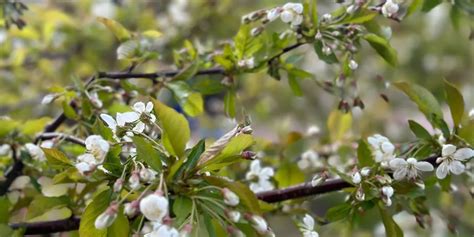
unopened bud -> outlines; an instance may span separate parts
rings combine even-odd
[[[361,188],[363,187],[359,187],[356,192],[355,196],[356,200],[360,201],[364,201],[365,199],[365,194],[363,189]]]
[[[135,190],[139,188],[140,188],[141,184],[140,183],[140,177],[138,173],[138,171],[133,171],[131,176],[130,177],[128,181],[130,186],[133,190]]]
[[[356,70],[358,67],[358,63],[354,60],[350,60],[349,64],[349,68],[353,70]]]
[[[129,203],[124,204],[124,214],[131,218],[132,217],[133,217],[138,213],[139,205],[139,201],[136,200]]]
[[[316,41],[317,40],[321,40],[323,37],[320,31],[317,31],[316,35],[315,36]]]
[[[256,153],[251,151],[244,151],[241,153],[241,157],[247,160],[255,160],[257,157]]]
[[[113,187],[113,191],[117,193],[120,192],[123,186],[123,181],[124,183],[123,179],[119,178],[121,179],[117,179],[114,184]]]
[[[229,206],[236,206],[239,204],[240,200],[238,196],[233,192],[227,188],[223,188],[222,191],[222,192],[224,199],[224,203]]]
[[[237,211],[233,210],[231,211],[226,211],[225,213],[228,218],[233,222],[236,223],[240,220],[241,216],[241,213]]]
[[[263,26],[258,26],[260,27],[256,27],[251,30],[251,32],[250,32],[253,37],[255,37],[259,35],[263,32],[264,28]]]
[[[108,227],[113,224],[113,223],[117,217],[117,214],[118,206],[115,202],[114,204],[111,204],[106,210],[106,211],[99,215],[96,219],[94,224],[97,229],[104,229]]]

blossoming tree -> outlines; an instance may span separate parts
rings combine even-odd
[[[359,55],[362,49],[372,47],[377,55],[396,70],[398,62],[397,50],[390,45],[391,31],[385,25],[395,22],[404,28],[403,20],[420,9],[426,12],[437,6],[441,1],[349,1],[320,8],[315,0],[266,6],[243,16],[235,37],[211,47],[182,39],[174,51],[158,46],[169,45],[174,31],[133,27],[129,30],[118,21],[102,16],[94,19],[95,28],[100,24],[116,37],[116,58],[124,70],[94,72],[85,79],[75,77],[70,86],[54,86],[40,102],[44,105],[61,105],[62,112],[55,118],[31,119],[24,123],[4,115],[0,121],[0,135],[3,176],[0,185],[1,236],[62,233],[83,236],[282,236],[268,220],[282,214],[294,222],[297,230],[305,237],[316,237],[324,233],[323,227],[341,223],[349,230],[326,233],[352,236],[361,226],[367,212],[383,223],[385,236],[403,236],[404,231],[392,217],[397,213],[409,213],[422,228],[429,224],[431,207],[441,200],[431,199],[430,193],[441,191],[453,199],[457,188],[472,191],[471,160],[474,156],[474,111],[468,112],[460,88],[446,79],[442,87],[449,113],[428,89],[411,82],[398,80],[390,83],[415,103],[427,122],[423,124],[410,119],[404,130],[414,133],[414,141],[395,143],[381,134],[350,135],[353,113],[366,107],[356,87],[369,81],[358,80],[358,67],[367,61]],[[311,125],[305,134],[293,132],[281,141],[270,145],[253,134],[252,113],[246,112],[240,102],[239,94],[246,89],[240,83],[246,75],[268,76],[278,80],[286,79],[295,96],[303,95],[303,80],[311,80],[339,101],[327,119],[327,131]],[[4,65],[23,66],[27,56],[21,47],[38,34],[36,23],[28,20],[28,14],[41,14],[37,7],[29,8],[28,1],[9,0],[1,3],[3,13],[1,23],[6,29],[4,42],[10,53]],[[197,118],[213,113],[206,104],[215,94],[223,106],[220,112],[232,120],[232,128],[217,136],[201,136],[193,122]],[[52,34],[57,27],[82,31],[66,13],[56,10],[44,13],[56,20],[40,27],[45,45],[32,44],[36,51],[67,42],[62,33]],[[315,53],[319,60],[333,67],[332,79],[322,81],[300,66],[297,51],[303,48]],[[168,9],[176,24],[190,24],[189,16],[181,14],[190,2],[173,0]],[[323,214],[310,208],[321,194],[336,195],[339,202],[326,207]],[[466,1],[457,1],[451,5],[455,21],[462,21],[464,15],[472,14],[472,9]],[[164,70],[156,70],[156,64],[168,61]],[[85,36],[81,47],[92,45]],[[472,223],[460,231],[472,232]],[[74,8],[74,3],[65,3],[65,8]],[[152,1],[147,5],[151,7],[162,3]]]

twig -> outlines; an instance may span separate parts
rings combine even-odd
[[[51,132],[53,133],[43,133],[39,135],[38,135],[37,139],[38,138],[41,140],[49,140],[57,138],[66,140],[67,141],[83,146],[85,146],[85,144],[84,140],[81,139],[73,136],[61,133],[57,133]]]

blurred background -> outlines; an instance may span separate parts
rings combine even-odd
[[[129,31],[158,30],[164,34],[154,46],[160,58],[140,66],[136,71],[153,72],[165,69],[174,69],[172,51],[182,48],[184,40],[189,39],[202,53],[215,48],[221,43],[232,38],[238,30],[242,16],[254,10],[282,5],[286,1],[264,0],[177,0],[173,1],[157,0],[24,0],[29,9],[25,12],[23,18],[27,24],[22,30],[12,27],[8,30],[0,25],[0,115],[22,120],[31,118],[52,117],[61,112],[61,106],[40,105],[42,98],[57,87],[65,87],[73,84],[73,78],[84,80],[99,71],[119,71],[127,66],[116,59],[116,50],[119,43],[109,31],[96,20],[97,16],[110,18],[122,23]],[[449,80],[462,89],[468,111],[474,107],[474,47],[470,37],[473,20],[463,13],[455,12],[449,3],[445,2],[428,13],[417,12],[400,23],[382,19],[387,27],[383,30],[392,35],[391,43],[398,52],[400,64],[397,68],[390,67],[366,44],[356,58],[360,68],[353,74],[359,85],[352,91],[361,97],[365,105],[364,111],[358,108],[352,110],[353,122],[349,137],[363,137],[376,133],[384,134],[395,143],[413,140],[414,136],[408,130],[408,119],[416,120],[429,129],[429,124],[413,103],[403,94],[390,85],[392,81],[406,80],[418,83],[429,89],[443,105],[446,120],[450,122],[449,109],[444,102],[443,79]],[[338,69],[319,60],[311,46],[304,46],[290,53],[303,57],[297,65],[314,74],[314,78],[302,81],[303,97],[294,96],[285,78],[278,82],[262,72],[239,77],[238,105],[251,116],[256,136],[261,140],[260,148],[270,144],[277,146],[287,140],[290,132],[305,133],[309,126],[320,127],[320,136],[306,143],[306,148],[313,146],[310,142],[323,143],[327,131],[326,120],[339,102],[339,98],[323,90],[319,85],[325,81],[334,81]],[[453,221],[462,226],[461,235],[470,236],[474,233],[474,203],[471,199],[461,205],[448,207],[456,201],[457,195],[434,194],[432,218],[432,228],[423,231],[416,223],[414,217],[404,212],[397,214],[395,219],[406,232],[404,236],[450,236],[446,224]],[[206,114],[192,119],[193,137],[217,137],[233,126],[234,121],[225,117],[222,88],[213,88],[206,97]],[[334,223],[322,226],[319,231],[322,236],[383,236],[383,230],[375,210],[364,214],[357,228],[349,229],[345,223]],[[326,196],[316,197],[305,207],[311,207],[316,214],[323,216],[328,207],[344,201],[343,195],[332,194]],[[272,217],[271,224],[278,236],[297,236],[297,229],[287,215],[282,214]],[[338,5],[333,1],[318,1],[320,16]],[[196,87],[205,86],[206,76],[195,83]],[[278,32],[280,28],[277,22],[271,29]],[[411,1],[399,2],[405,8]],[[143,81],[135,81],[137,85],[147,86]],[[460,199],[465,198],[465,192],[459,192]],[[381,94],[386,95],[388,102],[382,98]],[[289,159],[295,159],[297,155],[290,155]],[[294,154],[303,152],[303,147]]]

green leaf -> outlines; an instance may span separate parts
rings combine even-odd
[[[262,48],[263,44],[258,40],[258,37],[253,37],[250,33],[250,27],[252,27],[248,24],[242,24],[237,34],[234,38],[235,50],[235,56],[236,54],[238,60],[240,60],[248,57],[252,57],[254,53],[255,53]]]
[[[47,160],[49,165],[56,168],[62,168],[70,166],[73,166],[73,163],[67,158],[65,154],[58,150],[53,148],[41,148],[45,154]]]
[[[23,134],[28,135],[34,135],[39,132],[41,132],[51,119],[46,117],[38,119],[30,120],[29,120],[24,123],[20,126],[20,130]]]
[[[69,198],[64,196],[62,197],[46,197],[41,195],[37,195],[33,200],[28,207],[27,219],[31,219],[39,216],[53,209],[67,206]]]
[[[156,150],[148,140],[139,136],[135,136],[132,138],[137,150],[137,158],[145,162],[153,169],[158,172],[162,170],[162,158],[161,160],[162,155]]]
[[[190,130],[189,125],[185,117],[181,114],[157,100],[152,98],[154,104],[154,108],[155,112],[159,119],[161,123],[163,131],[163,142],[166,149],[173,155],[178,157],[182,157],[184,155],[186,144],[190,138]]]
[[[400,81],[393,83],[396,87],[404,92],[411,100],[417,104],[420,111],[425,114],[425,115],[429,121],[434,122],[433,115],[439,118],[443,117],[442,111],[438,102],[434,96],[426,89],[418,85],[407,82]]]
[[[202,153],[204,152],[205,148],[205,140],[203,139],[199,141],[191,150],[186,161],[185,162],[182,167],[182,172],[183,172],[187,175],[185,176],[189,176],[188,172],[194,169],[196,166]],[[181,172],[178,172],[178,176],[179,174]]]
[[[5,195],[0,197],[0,223],[4,224],[8,224],[10,215],[9,213],[9,209],[11,205],[11,204],[7,196]]]
[[[245,149],[252,145],[254,141],[252,136],[247,134],[241,134],[231,139],[224,149],[217,155],[208,161],[203,164],[199,165],[205,169],[210,169],[212,168],[211,164],[216,164],[224,162],[228,162],[231,160],[240,159],[240,153]]]
[[[73,107],[67,101],[63,101],[62,104],[63,111],[65,116],[70,119],[74,120],[78,118],[78,115]]]
[[[339,24],[359,24],[364,23],[370,21],[375,18],[378,14],[377,12],[368,10],[369,9],[361,8],[361,9],[357,11],[357,12],[350,16],[342,19],[342,21],[336,23]]]
[[[131,35],[127,29],[125,28],[119,23],[113,20],[106,18],[101,17],[97,17],[97,20],[106,26],[116,37],[120,42],[123,42],[129,40],[131,37]]]
[[[302,96],[303,94],[301,87],[299,83],[294,75],[289,73],[288,76],[288,82],[290,87],[292,91],[295,96]]]
[[[386,211],[384,206],[380,203],[377,204],[379,205],[377,205],[382,218],[383,223],[385,228],[386,236],[389,237],[403,237],[403,232],[396,222],[395,222],[390,214]]]
[[[118,215],[113,224],[108,228],[107,229],[107,237],[128,237],[129,235],[130,227],[128,218],[124,215],[124,213],[123,208],[120,208],[119,212],[118,210]]]
[[[172,81],[184,81],[190,79],[198,72],[199,66],[199,61],[194,61],[189,65],[178,73],[173,79]]]
[[[123,148],[119,145],[114,145],[116,146],[112,146],[106,156],[103,166],[105,169],[111,172],[111,174],[117,177],[120,177],[124,168],[120,160],[120,154]]]
[[[373,159],[371,150],[369,147],[369,146],[365,140],[361,139],[358,143],[357,154],[358,160],[360,167],[371,166],[374,164],[374,159]]]
[[[224,104],[225,114],[229,117],[234,119],[236,111],[235,106],[236,108],[235,103],[236,94],[235,90],[231,89],[229,90],[228,90],[224,98]]]
[[[314,49],[319,59],[329,64],[337,63],[339,62],[334,52],[332,52],[328,55],[326,55],[323,51],[323,44],[321,40],[316,40],[314,43]]]
[[[445,80],[444,82],[447,102],[449,106],[452,118],[453,118],[454,126],[458,126],[461,123],[464,112],[464,109],[465,105],[463,97],[459,90],[456,86]]]
[[[245,185],[239,182],[231,181],[215,176],[206,176],[202,178],[212,185],[214,185],[220,187],[226,187],[238,195],[242,203],[253,213],[260,214],[261,212],[258,199],[256,197],[254,193]]]
[[[105,139],[111,141],[109,140],[113,140],[113,134],[110,128],[107,127],[102,120],[98,119],[96,119],[93,125],[92,130],[94,134],[96,134],[100,135]]]
[[[303,172],[299,169],[297,165],[293,163],[285,163],[279,167],[274,177],[275,179],[278,183],[278,187],[280,188],[289,187],[289,186],[301,183],[305,181],[305,176]]]
[[[442,0],[424,0],[423,2],[422,9],[420,9],[424,12],[428,12],[430,11],[437,6],[442,3]]]
[[[432,138],[431,134],[422,126],[416,122],[412,120],[408,120],[410,129],[415,135],[417,137],[424,140],[431,140]]]
[[[17,128],[21,124],[19,121],[8,119],[0,119],[0,138],[5,136],[9,134]]]
[[[474,132],[471,131],[474,131],[474,120],[469,120],[465,125],[464,123],[460,129],[459,127],[458,134],[459,136],[472,146],[474,146]]]
[[[422,0],[413,0],[410,5],[407,9],[407,12],[404,18],[408,17],[408,16],[413,14],[415,12],[421,7],[424,1]]]
[[[385,59],[385,61],[391,65],[392,66],[397,66],[398,62],[397,52],[392,48],[387,40],[375,34],[371,33],[367,34],[363,37],[376,51],[381,57]]]
[[[184,111],[190,116],[196,116],[202,114],[204,105],[203,99],[200,93],[192,91],[189,85],[182,81],[174,81],[176,82],[167,83],[166,85],[172,92],[178,102],[183,108]]]
[[[176,217],[176,225],[180,225],[184,222],[191,212],[192,206],[192,202],[190,198],[183,196],[179,196],[174,200],[172,208],[173,212]]]
[[[348,217],[352,209],[352,207],[350,204],[346,203],[343,203],[336,206],[330,208],[326,213],[326,219],[330,222],[335,222],[341,220],[342,220]]]
[[[352,115],[349,113],[343,113],[343,112],[339,110],[335,110],[330,113],[327,123],[327,126],[329,130],[331,140],[336,141],[342,139],[346,132],[351,128],[352,124]]]
[[[107,237],[107,229],[99,230],[95,228],[95,221],[98,216],[106,210],[109,205],[112,192],[110,189],[107,189],[98,194],[92,201],[92,202],[88,204],[81,218],[79,229],[79,236]]]

